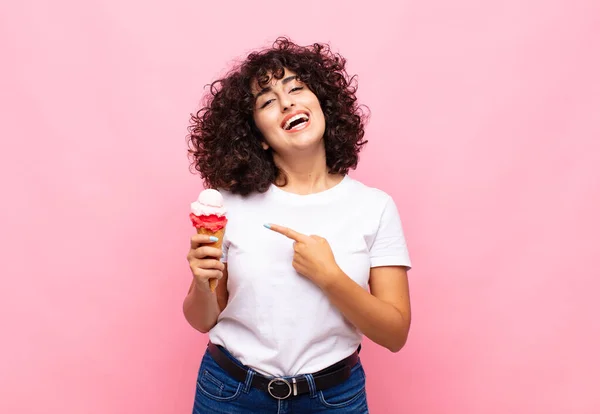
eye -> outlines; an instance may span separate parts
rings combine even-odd
[[[299,86],[297,87],[296,87],[292,89],[291,89],[290,93],[300,90],[304,89],[302,88],[304,87]]]
[[[260,108],[262,109],[269,105],[270,103],[274,101],[274,99],[269,99],[271,100],[267,100]]]

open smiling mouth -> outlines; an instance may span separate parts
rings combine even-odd
[[[283,129],[289,132],[295,132],[301,130],[305,128],[310,124],[309,115],[301,113],[303,114],[298,114],[294,116],[287,120],[283,126]]]

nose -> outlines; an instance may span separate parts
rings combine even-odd
[[[282,109],[282,112],[285,112],[292,108],[295,104],[292,98],[288,95],[280,100],[281,105]]]

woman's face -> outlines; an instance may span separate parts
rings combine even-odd
[[[292,154],[299,150],[311,149],[323,144],[322,140],[325,130],[325,119],[317,96],[304,84],[296,78],[296,74],[286,69],[282,80],[272,78],[270,84],[261,90],[255,80],[253,87],[253,92],[256,98],[253,117],[256,125],[264,137],[263,148],[271,147],[277,154]]]

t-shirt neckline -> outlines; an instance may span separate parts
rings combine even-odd
[[[315,193],[307,194],[298,194],[286,191],[278,187],[274,184],[271,184],[269,191],[275,196],[281,199],[299,202],[308,202],[326,200],[330,199],[343,191],[347,186],[351,180],[349,175],[345,174],[341,181],[329,189]]]

